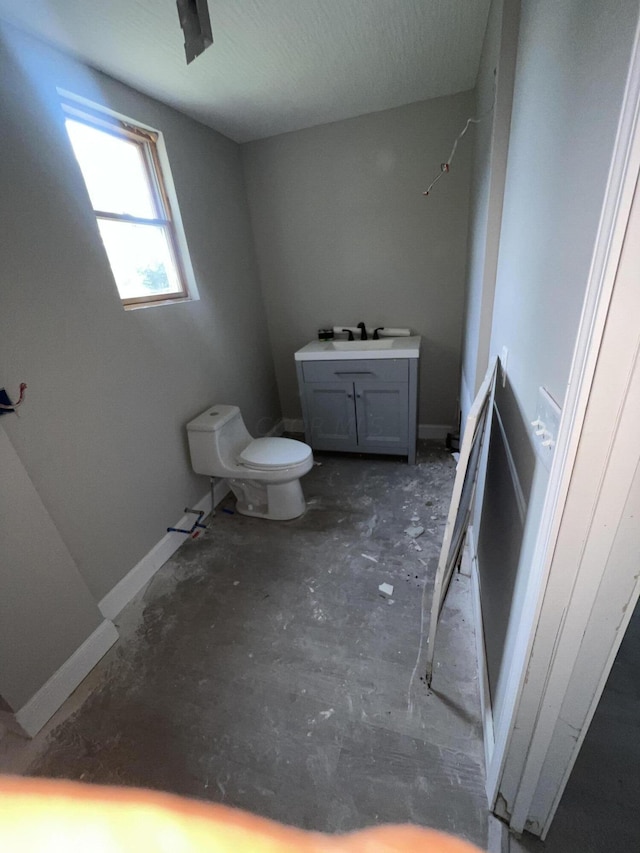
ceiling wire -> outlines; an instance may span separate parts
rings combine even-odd
[[[494,68],[494,78],[493,97],[491,105],[487,110],[476,117],[469,117],[463,129],[454,141],[453,146],[447,161],[441,163],[440,170],[425,191],[422,192],[423,196],[428,196],[441,178],[450,171],[451,164],[455,155],[457,147],[460,141],[466,133],[470,125],[479,123],[490,114],[492,113],[495,106],[497,86],[496,85],[496,71]]]
[[[4,411],[13,412],[21,405],[24,400],[25,394],[27,387],[26,383],[21,383],[19,390],[19,399],[14,403],[8,402],[11,404],[0,403],[0,410]],[[10,399],[6,395],[6,391],[5,394],[6,399]]]

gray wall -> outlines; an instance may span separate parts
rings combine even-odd
[[[464,423],[487,368],[489,356],[494,295],[511,116],[520,0],[493,0],[488,18],[475,92],[475,115],[481,119],[476,126],[473,148],[464,329],[462,353],[461,396],[462,423]]]
[[[449,426],[456,423],[464,286],[471,135],[461,141],[451,173],[443,178],[428,199],[420,194],[436,173],[473,108],[472,93],[463,93],[258,141],[242,146],[252,220],[283,412],[289,418],[300,417],[293,352],[316,337],[318,327],[366,322],[368,326],[406,326],[423,336],[419,422]]]
[[[522,5],[504,207],[494,303],[491,351],[498,355],[505,344],[509,348],[507,385],[496,390],[496,412],[503,429],[493,429],[478,546],[482,604],[495,715],[503,709],[503,692],[548,480],[546,470],[536,461],[531,440],[530,420],[534,419],[538,386],[545,386],[561,406],[564,398],[611,156],[638,10],[638,0],[558,0],[552,4],[525,0]],[[522,506],[521,520],[512,513],[514,500]]]
[[[103,621],[97,606],[0,423],[0,466],[3,486],[0,490],[0,516],[3,528],[0,569],[0,691],[13,710],[19,710],[29,699]]]
[[[0,316],[0,385],[13,391],[23,379],[29,386],[21,417],[6,416],[1,420],[21,461],[95,600],[101,599],[165,534],[167,526],[179,520],[184,507],[207,493],[208,481],[191,473],[184,426],[189,419],[215,401],[240,404],[249,429],[265,432],[281,417],[252,242],[238,145],[176,112],[97,73],[93,73],[7,28],[0,49],[0,132],[2,139],[0,212],[3,249],[0,258],[2,309]],[[201,300],[125,312],[121,306],[80,173],[67,140],[54,86],[59,85],[163,131]],[[25,579],[24,596],[30,596],[29,581]],[[43,630],[43,619],[37,615],[37,630]]]

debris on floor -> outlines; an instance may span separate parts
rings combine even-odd
[[[411,538],[415,539],[421,536],[424,532],[424,527],[419,525],[411,525],[405,529],[405,533]]]
[[[328,455],[304,477],[303,488],[312,511],[287,524],[226,513],[234,504],[231,496],[218,508],[214,532],[195,541],[176,534],[182,545],[118,618],[119,641],[44,731],[25,746],[18,736],[11,765],[32,776],[79,778],[94,784],[134,785],[220,802],[315,831],[341,833],[372,824],[418,822],[461,835],[486,848],[486,800],[482,728],[469,577],[454,583],[444,613],[447,639],[438,644],[435,685],[447,702],[429,694],[423,680],[428,607],[440,549],[441,521],[428,521],[432,512],[444,523],[455,476],[451,455],[442,448],[422,444],[420,473],[396,458]],[[423,537],[408,537],[404,527],[425,524]]]

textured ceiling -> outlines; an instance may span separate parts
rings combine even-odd
[[[208,0],[215,43],[187,67],[175,0],[0,0],[0,17],[60,47],[135,88],[169,104],[239,142],[256,139],[470,89],[475,82],[490,0]]]

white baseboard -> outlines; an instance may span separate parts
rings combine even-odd
[[[453,432],[454,428],[450,425],[428,424],[420,424],[418,428],[418,436],[420,439],[439,440],[444,441],[448,433]],[[284,418],[283,422],[285,431],[293,433],[304,433],[304,423],[302,419],[290,418]]]
[[[304,423],[303,419],[299,418],[283,418],[284,431],[292,433],[304,433]]]
[[[105,618],[113,620],[120,612],[151,579],[161,566],[171,557],[184,541],[185,535],[181,533],[168,532],[142,559],[137,565],[133,567],[99,603],[98,607]],[[216,507],[228,493],[229,489],[227,481],[218,479],[214,486],[214,502]],[[202,499],[191,508],[207,513],[211,512],[211,496],[208,492]],[[185,514],[174,526],[178,528],[190,528],[193,523],[194,516]]]
[[[47,681],[37,692],[15,715],[17,721],[28,735],[33,736],[37,734],[117,640],[119,636],[113,623],[105,619],[101,624]]]
[[[286,429],[285,420],[286,419],[282,419],[277,423],[266,433],[266,437],[281,436]]]
[[[471,408],[473,402],[464,372],[463,370],[461,378],[460,404],[461,412],[461,423],[462,425],[466,424],[467,416]]]
[[[2,738],[7,731],[9,731],[22,737],[28,737],[28,734],[19,723],[13,713],[8,711],[0,710],[0,738]]]
[[[420,439],[437,440],[445,440],[448,433],[451,433],[455,431],[453,426],[449,425],[429,424],[419,424],[418,431],[418,436]]]
[[[488,814],[488,821],[487,844],[487,853],[509,853],[510,849],[510,836],[506,825],[492,814]]]
[[[480,581],[478,569],[477,552],[475,543],[473,526],[469,526],[467,534],[467,546],[469,550],[471,569],[471,589],[478,668],[485,757],[485,768],[489,767],[494,747],[494,734],[493,719],[487,667],[480,593]]]

